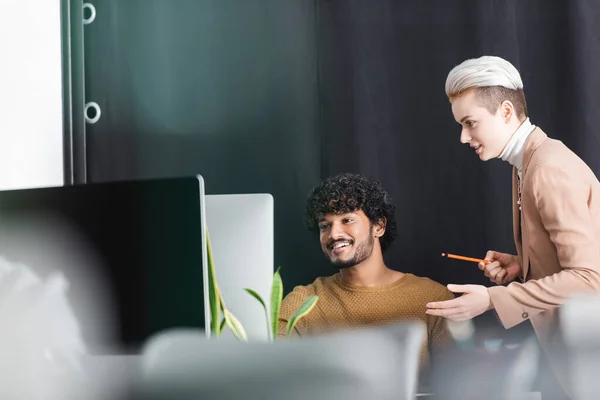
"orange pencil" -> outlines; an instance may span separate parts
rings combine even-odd
[[[482,262],[486,264],[488,264],[490,261],[482,259],[475,258],[462,256],[458,255],[442,253],[442,257],[444,257],[456,259],[461,260],[474,262],[478,263]]]

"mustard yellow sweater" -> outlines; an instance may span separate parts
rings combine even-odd
[[[283,299],[279,321],[279,335],[285,335],[288,321],[301,304],[311,295],[318,295],[319,299],[311,313],[301,319],[296,326],[292,336],[306,336],[354,327],[369,326],[408,321],[423,321],[427,328],[427,338],[421,349],[421,369],[428,363],[430,349],[447,343],[450,337],[443,319],[426,314],[426,304],[431,301],[441,301],[454,298],[453,294],[446,287],[427,278],[419,277],[412,274],[406,274],[400,279],[392,284],[376,287],[362,287],[349,285],[343,282],[339,273],[332,276],[317,278],[313,283],[306,286],[298,286]]]

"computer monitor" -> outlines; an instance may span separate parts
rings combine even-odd
[[[268,308],[270,303],[270,293],[274,269],[274,198],[269,194],[224,194],[220,195],[206,195],[206,220],[213,253],[217,281],[227,307],[241,321],[251,341],[266,341],[268,337],[267,324],[264,310],[260,303],[243,289],[249,288],[260,294]],[[232,336],[231,330],[226,329],[223,336]]]
[[[6,191],[0,192],[0,255],[11,261],[25,264],[43,277],[53,272],[61,271],[70,283],[68,296],[75,313],[82,325],[82,336],[93,352],[138,352],[149,337],[162,330],[177,327],[205,328],[208,314],[208,296],[206,252],[204,182],[201,176],[190,177],[86,184],[73,186]]]

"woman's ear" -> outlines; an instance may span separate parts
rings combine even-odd
[[[500,107],[502,115],[502,116],[505,120],[506,123],[508,123],[514,115],[514,108],[513,103],[508,100],[503,101],[503,102]]]
[[[385,218],[381,218],[375,225],[374,223],[374,236],[377,237],[382,237],[385,233],[386,228],[386,224],[387,222]]]

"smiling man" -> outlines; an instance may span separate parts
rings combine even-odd
[[[450,71],[446,83],[446,93],[452,105],[452,114],[461,127],[460,141],[471,146],[482,161],[499,158],[513,165],[513,215],[514,233],[517,255],[488,251],[485,258],[490,263],[478,265],[496,286],[488,288],[478,285],[449,285],[450,290],[465,294],[455,300],[429,303],[428,314],[458,320],[470,319],[492,308],[505,328],[510,328],[525,321],[530,320],[564,388],[568,391],[567,372],[563,368],[568,362],[561,338],[559,320],[559,307],[573,294],[600,290],[600,184],[591,169],[575,154],[561,142],[550,138],[529,120],[520,74],[512,64],[500,57],[484,56],[465,61]]]
[[[304,336],[353,327],[385,324],[406,321],[421,321],[426,325],[428,338],[421,351],[421,367],[426,364],[432,347],[445,344],[450,339],[443,318],[426,315],[426,302],[447,300],[455,297],[448,289],[432,280],[387,268],[382,255],[389,248],[396,236],[395,208],[388,193],[378,183],[358,174],[341,174],[322,181],[309,195],[306,208],[306,219],[309,230],[318,233],[321,249],[338,272],[331,276],[318,278],[308,286],[298,286],[283,299],[279,322],[281,335],[285,334],[286,325],[290,317],[309,296],[318,295],[319,299],[314,309],[295,326],[295,335]]]

